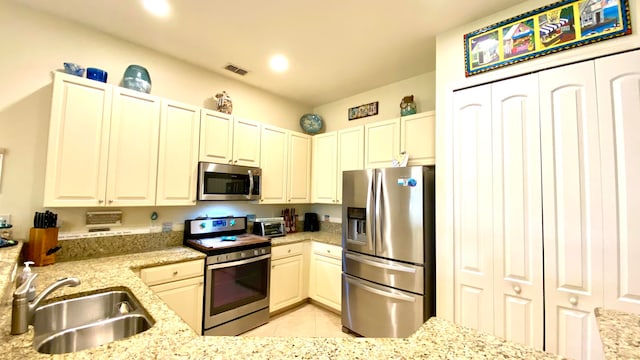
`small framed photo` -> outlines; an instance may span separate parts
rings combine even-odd
[[[348,120],[353,120],[370,116],[377,115],[378,113],[378,101],[350,108],[349,107],[348,114]]]

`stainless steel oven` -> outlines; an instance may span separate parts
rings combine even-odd
[[[261,183],[261,168],[234,165],[218,164],[214,163],[200,162],[199,165],[198,190],[198,200],[257,200],[260,198]]]
[[[255,327],[257,323],[263,324],[269,321],[269,285],[271,262],[271,249],[269,245],[254,249],[242,250],[226,254],[207,257],[207,263],[205,276],[204,321],[204,335],[222,335],[239,334]]]
[[[225,217],[221,218],[201,218],[185,221],[184,244],[207,254],[205,272],[205,284],[203,304],[203,335],[222,335],[231,336],[240,334],[268,322],[269,316],[269,294],[271,259],[271,241],[267,238],[246,233],[247,225],[246,217]]]

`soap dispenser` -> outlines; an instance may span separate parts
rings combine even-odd
[[[32,272],[31,268],[29,266],[34,264],[33,260],[24,262],[24,267],[23,271],[19,276],[17,280],[17,286],[15,287],[19,287],[28,280]],[[32,281],[27,293],[27,301],[31,302],[35,298],[36,294],[35,284],[35,280]]]

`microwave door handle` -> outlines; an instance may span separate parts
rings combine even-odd
[[[248,170],[249,178],[249,193],[246,195],[247,199],[251,199],[252,193],[253,193],[254,183],[253,177],[252,170]]]

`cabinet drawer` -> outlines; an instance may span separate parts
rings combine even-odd
[[[342,248],[338,246],[317,242],[313,242],[312,248],[313,253],[317,255],[325,256],[337,259],[342,259]]]
[[[272,261],[277,259],[291,256],[301,254],[303,253],[303,242],[298,242],[300,243],[286,244],[272,247]]]
[[[148,285],[152,285],[164,283],[199,276],[203,276],[204,272],[204,260],[194,260],[191,261],[166,265],[149,268],[141,269],[140,274],[141,279]]]

